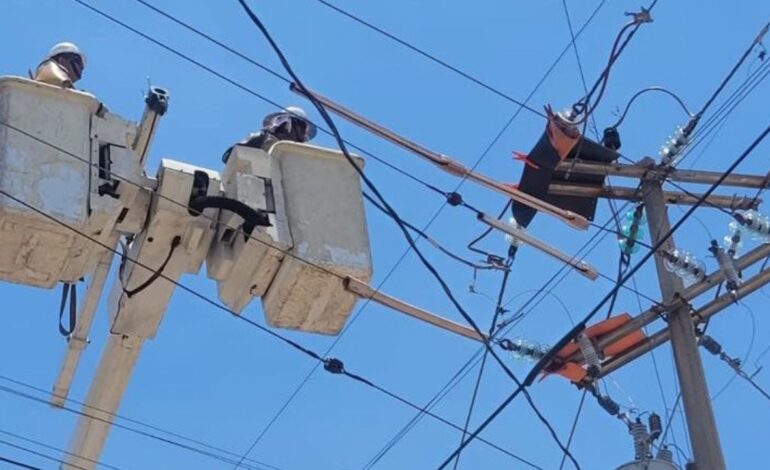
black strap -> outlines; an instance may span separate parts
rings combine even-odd
[[[75,283],[63,283],[62,286],[63,287],[62,292],[59,315],[59,331],[63,336],[67,337],[73,333],[76,325],[77,307],[77,297],[76,293],[77,291]],[[69,297],[69,328],[65,328],[62,323],[65,307]]]
[[[181,237],[175,236],[171,243],[171,246],[167,256],[160,267],[143,283],[139,286],[131,290],[123,289],[124,292],[129,298],[139,293],[151,285],[154,281],[158,279],[161,275],[176,249],[181,243]]]

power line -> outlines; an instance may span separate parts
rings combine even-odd
[[[10,437],[48,449],[70,455],[105,468],[116,470],[120,470],[118,467],[100,462],[100,461],[84,457],[80,455],[72,453],[37,440],[32,439],[15,433],[0,429],[0,433]]]
[[[300,382],[287,401],[282,405],[263,430],[257,440],[261,439],[297,395],[312,376],[320,365],[316,364]],[[512,115],[472,165],[472,169],[477,168],[506,131],[517,118],[523,108],[519,107]],[[527,97],[525,103],[531,99],[550,75],[569,49],[570,45],[568,43],[543,75]],[[349,330],[369,304],[368,298],[363,306],[353,315],[347,325],[326,351],[327,355],[336,346],[344,334]],[[400,256],[378,285],[377,291],[386,283],[411,251],[410,245]],[[601,0],[592,13],[576,34],[577,38],[593,20],[607,0]],[[445,200],[439,208],[431,217],[421,230],[427,231],[447,206],[447,202]],[[453,191],[458,191],[467,179],[463,177]]]
[[[42,468],[23,463],[17,460],[11,459],[7,457],[0,456],[0,461],[14,465],[15,467],[28,469],[31,470],[43,470]]]
[[[582,412],[585,399],[587,393],[587,389],[584,389],[580,399],[578,407],[571,428],[568,440],[567,441],[567,447],[569,447],[572,442],[577,426],[580,417]],[[559,468],[559,470],[562,470],[566,461],[566,453],[562,458]]]
[[[103,413],[111,417],[149,429],[158,432],[198,445],[207,449],[234,457],[239,457],[240,455],[222,448],[208,444],[208,443],[185,436],[147,423],[140,420],[131,418],[121,414],[114,413],[72,398],[56,395],[56,397],[68,402],[79,405],[96,412]],[[0,374],[0,380],[46,395],[50,394],[49,390],[6,376]],[[249,462],[269,470],[281,470],[280,468],[254,459],[249,459]],[[155,435],[150,435],[139,432],[134,428],[124,425],[116,425],[120,429],[154,439]]]
[[[223,81],[258,99],[279,109],[285,109],[282,105],[249,87],[227,76],[211,67],[151,36],[82,0],[70,0],[76,3],[150,42],[172,54],[213,75]],[[346,141],[351,147],[432,191],[444,194],[444,192],[425,181],[388,162],[363,148],[355,144]],[[329,130],[312,123],[322,132],[333,137],[333,133]],[[264,69],[268,67],[258,65]],[[241,53],[235,53],[240,57]],[[208,38],[208,34],[203,36]],[[226,50],[230,51],[229,46]],[[252,60],[248,62],[257,62]]]
[[[463,444],[449,456],[445,463],[449,462],[465,446],[469,443],[499,415],[518,395],[524,391],[524,386],[528,386],[551,360],[554,354],[562,347],[574,338],[576,334],[584,329],[588,321],[593,317],[621,286],[643,266],[654,254],[684,223],[689,217],[703,202],[707,197],[711,195],[745,158],[749,156],[753,151],[765,138],[770,132],[769,125],[728,168],[720,177],[683,216],[680,220],[675,223],[668,232],[661,237],[652,250],[645,254],[639,262],[628,271],[617,285],[589,312],[584,319],[564,336],[533,368],[528,375],[522,387],[518,387],[507,399],[503,401]]]
[[[381,386],[380,386],[361,376],[345,370],[342,362],[333,358],[323,358],[311,350],[279,334],[274,332],[214,301],[194,290],[176,281],[161,273],[160,277],[203,301],[240,319],[246,323],[280,340],[323,364],[325,369],[331,373],[342,375],[368,386],[410,407],[420,411],[425,410],[421,407]],[[8,198],[88,240],[116,253],[116,249],[108,246],[87,234],[61,221],[26,202],[0,189],[0,193]],[[179,447],[186,448],[231,464],[244,465],[237,461],[223,458],[158,436],[153,436],[153,438],[165,441]],[[69,411],[86,416],[92,419],[105,422],[125,429],[127,427],[80,411],[64,408]],[[29,398],[42,403],[47,401],[1,386],[0,391],[4,391]],[[428,415],[458,430],[463,428],[437,415],[426,411]],[[152,269],[137,260],[126,258],[131,262],[145,269]],[[133,430],[149,437],[151,434],[138,430]]]
[[[47,460],[62,464],[66,463],[60,459],[32,449],[0,439],[0,444],[43,458]],[[2,458],[1,460],[12,464],[22,468],[26,468],[36,470],[43,470],[41,468],[10,459]],[[72,464],[69,464],[69,466],[78,470],[89,470],[84,467]]]
[[[523,102],[518,100],[462,70],[438,58],[434,55],[424,50],[365,20],[351,13],[324,0],[315,0],[323,5],[340,14],[356,22],[413,51],[432,62],[435,63],[504,99],[521,107],[541,117],[546,118],[544,113],[527,105],[527,99]]]

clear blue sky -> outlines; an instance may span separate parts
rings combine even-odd
[[[316,1],[251,2],[307,85],[428,146],[472,164],[516,110],[516,106],[333,12]],[[288,347],[182,292],[175,293],[156,339],[146,343],[119,413],[241,454],[315,363]],[[123,117],[139,119],[147,79],[171,90],[171,109],[162,122],[148,167],[153,174],[162,156],[220,170],[222,150],[259,126],[262,116],[273,108],[68,0],[4,0],[0,74],[25,75],[55,41],[75,40],[88,54],[88,66],[81,84]],[[498,0],[423,2],[412,0],[365,2],[334,0],[339,5],[428,50],[515,97],[523,100],[570,38],[561,1],[517,2]],[[613,111],[643,86],[664,85],[680,94],[692,109],[699,108],[769,17],[766,1],[661,0],[653,13],[656,22],[643,27],[613,70],[610,85],[596,117],[600,129],[615,119]],[[416,412],[366,386],[322,372],[316,373],[250,456],[283,469],[360,469]],[[375,305],[368,305],[332,352],[353,371],[417,403],[425,403],[477,349],[478,345],[416,322]],[[46,389],[53,384],[66,343],[55,327],[59,293],[2,283],[3,327],[0,333],[0,374]],[[282,104],[302,103],[283,82],[205,42],[133,1],[92,2],[110,13]],[[770,404],[743,382],[736,381],[713,403],[729,468],[754,468],[766,454]],[[271,50],[234,0],[213,2],[151,1],[274,69],[281,69]],[[678,393],[668,346],[655,352],[662,383],[659,388],[649,354],[606,380],[607,391],[622,405],[665,415]],[[572,450],[584,469],[608,469],[631,459],[633,450],[625,428],[588,399],[578,426]],[[229,465],[115,428],[100,460],[120,468],[226,469]],[[558,468],[562,455],[524,400],[517,400],[484,432],[484,437],[547,469]],[[660,94],[640,98],[621,129],[625,154],[633,159],[654,154],[671,131],[687,119],[674,102]],[[749,355],[748,370],[770,341],[765,292],[717,317],[710,330],[733,356]],[[763,83],[735,112],[697,164],[702,168],[723,170],[767,124],[768,85]],[[0,428],[65,449],[75,416],[0,392]],[[434,469],[460,441],[457,431],[426,417],[377,465],[383,469]],[[443,203],[438,197],[369,158],[366,172],[405,219],[423,226]],[[577,43],[589,84],[602,68],[625,11],[639,8],[639,0],[608,1]],[[542,132],[544,120],[524,110],[484,159],[479,169],[502,180],[517,181],[522,167],[510,159],[511,150],[528,151]],[[458,321],[462,320],[412,253],[384,284],[383,290]],[[581,394],[563,379],[551,378],[532,387],[533,398],[565,441]],[[449,191],[458,182],[402,151],[340,121],[342,135],[392,163]],[[508,292],[513,310],[560,267],[557,263],[525,247],[515,262]],[[472,272],[421,244],[479,325],[489,325],[494,306],[485,296],[468,293]],[[404,251],[406,243],[391,221],[367,207],[377,285]],[[576,59],[570,50],[530,103],[564,108],[582,95]],[[553,298],[546,298],[511,335],[547,343],[560,338],[571,326],[570,318]],[[574,319],[584,316],[611,287],[609,280],[591,282],[572,273],[554,291]],[[482,229],[469,212],[449,207],[429,229],[431,235],[459,252]],[[494,363],[487,366],[472,423],[479,423],[512,390],[513,384]],[[107,331],[106,311],[101,307],[71,397],[84,398]],[[590,237],[540,215],[531,227],[533,233],[572,253]],[[464,452],[460,468],[525,468],[505,455],[476,441]],[[476,369],[434,409],[449,421],[464,422]],[[712,271],[716,263],[705,256],[710,236],[701,223],[691,219],[677,235],[679,245],[700,255]],[[616,241],[609,236],[587,259],[610,277],[616,272]],[[501,197],[467,183],[461,191],[467,201],[493,214],[505,203]],[[719,391],[731,377],[727,367],[710,356],[704,358],[711,392]],[[728,217],[710,209],[701,209],[699,217],[715,238],[726,234]],[[569,0],[574,27],[583,23],[599,0]],[[765,144],[739,170],[765,174],[769,144]],[[640,290],[656,299],[659,294],[651,263],[636,279]],[[316,351],[323,351],[335,338],[284,332]],[[55,464],[0,444],[0,453],[51,469]],[[479,274],[476,290],[493,297],[499,282],[498,275]],[[614,311],[639,313],[636,296],[622,291]],[[215,285],[202,275],[181,281],[215,298]],[[671,441],[689,454],[682,419],[676,414]],[[502,236],[492,235],[484,246],[501,253],[506,249]],[[759,65],[754,55],[736,76],[734,86]],[[263,324],[260,302],[254,302],[243,314]],[[509,360],[515,373],[525,375],[529,365]],[[770,371],[761,371],[756,380],[770,388]],[[610,213],[602,202],[596,220],[603,223]],[[323,134],[316,142],[334,146]]]

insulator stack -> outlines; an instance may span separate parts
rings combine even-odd
[[[709,250],[716,258],[720,268],[725,277],[725,281],[728,292],[735,292],[738,288],[741,281],[740,276],[734,262],[734,258],[723,248],[719,247],[716,240],[712,240]]]
[[[658,452],[657,457],[658,460],[667,462],[672,463],[673,461],[673,453],[669,448],[665,446],[661,446],[661,447]]]
[[[689,143],[689,138],[686,134],[683,128],[679,126],[662,147],[660,153],[662,164],[674,166],[678,161],[678,157],[681,153],[682,149]]]
[[[690,284],[701,281],[705,278],[705,266],[703,262],[690,253],[685,251],[675,249],[664,254],[665,258],[665,266],[668,271],[672,272],[685,281],[685,284]]]
[[[521,360],[528,362],[535,362],[543,358],[550,348],[524,339],[519,338],[514,340],[504,339],[499,341],[499,344],[502,349],[509,351],[514,359]]]
[[[587,374],[589,378],[594,378],[598,376],[601,370],[601,364],[599,356],[593,343],[589,337],[585,333],[581,333],[578,337],[578,343],[585,362],[587,366]]]
[[[699,345],[706,349],[710,353],[719,356],[722,352],[722,346],[713,338],[707,335],[702,335],[699,340]]]
[[[649,436],[646,425],[638,419],[629,425],[629,431],[632,436],[634,441],[635,455],[635,460],[643,460],[648,459],[650,455],[649,450],[649,442],[650,444]]]
[[[514,247],[518,247],[521,242],[516,238],[511,235],[505,234],[505,239],[510,246]],[[515,228],[519,229],[523,229],[521,225],[520,225],[513,216],[509,220],[509,224]]]
[[[627,212],[625,218],[625,222],[621,229],[623,237],[620,238],[619,243],[621,249],[624,254],[629,255],[637,252],[640,247],[637,242],[643,234],[639,229],[646,224],[646,220],[644,216],[643,206],[639,205],[635,210]]]
[[[612,416],[617,416],[620,412],[620,406],[610,397],[606,395],[597,395],[597,400],[599,405]]]
[[[733,214],[734,219],[743,229],[751,234],[753,238],[763,243],[770,242],[770,219],[767,217],[754,210],[748,210],[744,211],[738,211]]]

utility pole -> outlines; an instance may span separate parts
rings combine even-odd
[[[709,394],[703,366],[699,352],[693,322],[691,318],[689,304],[681,302],[679,306],[671,310],[668,315],[668,327],[670,332],[676,368],[683,399],[685,414],[696,465],[698,470],[725,470],[725,465]],[[661,186],[663,181],[659,178],[643,179],[642,185],[643,199],[648,217],[648,221],[652,244],[656,246],[662,236],[670,231],[670,224],[663,192]],[[682,279],[666,269],[663,257],[656,253],[655,260],[664,304],[671,304],[679,301],[680,294],[685,290]],[[669,237],[662,245],[658,252],[672,251],[675,247],[673,238]]]

